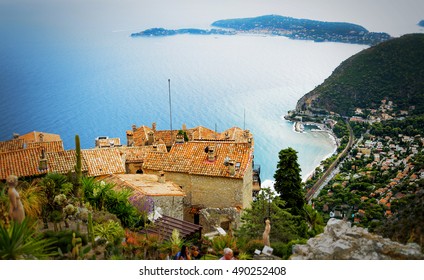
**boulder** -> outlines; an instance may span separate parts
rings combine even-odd
[[[369,233],[367,229],[355,226],[351,226],[350,222],[332,218],[328,222],[322,234],[308,240],[306,244],[293,246],[293,253],[290,259],[295,260],[401,260],[405,259],[416,260],[420,260],[424,259],[420,246],[415,243],[402,244],[375,234]]]

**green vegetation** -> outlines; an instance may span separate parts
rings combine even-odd
[[[36,259],[46,259],[54,257],[55,253],[50,251],[51,247],[55,241],[48,238],[42,238],[41,234],[37,231],[36,223],[32,220],[26,217],[22,223],[12,222],[9,227],[0,223],[0,260]]]
[[[422,116],[414,116],[407,118],[397,119],[371,125],[358,125],[359,130],[369,127],[369,132],[363,134],[363,140],[357,143],[357,147],[351,150],[349,155],[340,167],[340,173],[331,180],[321,191],[318,197],[313,200],[315,208],[321,213],[326,221],[333,215],[346,218],[357,225],[365,227],[382,235],[403,243],[414,242],[424,246],[423,238],[421,213],[423,209],[423,193],[424,180],[419,178],[423,176],[424,164],[423,141],[420,135],[423,131],[422,124]]]
[[[274,176],[275,182],[274,188],[280,196],[280,198],[286,202],[285,207],[291,214],[296,215],[300,215],[303,211],[303,207],[305,203],[305,195],[302,188],[302,184],[300,174],[300,169],[299,165],[297,161],[297,152],[291,148],[280,150],[279,155],[279,161],[277,165],[277,169]]]
[[[384,42],[364,50],[348,59],[335,69],[330,77],[322,84],[306,95],[305,98],[315,96],[316,98],[310,109],[315,111],[322,109],[348,116],[354,115],[355,108],[377,109],[383,99],[389,99],[397,105],[396,111],[404,110],[409,111],[410,115],[419,115],[424,113],[424,73],[424,58],[422,54],[424,47],[424,34],[410,34]],[[306,110],[306,104],[302,100],[298,105],[298,110]]]

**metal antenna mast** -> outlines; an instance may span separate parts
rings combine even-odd
[[[245,127],[245,107],[244,109],[244,113],[243,126],[243,130],[247,129]]]
[[[168,79],[169,95],[169,101],[170,117],[170,127],[171,145],[171,147],[173,143],[172,124],[172,115],[171,98],[171,94],[170,79]]]

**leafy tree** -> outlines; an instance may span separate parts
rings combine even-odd
[[[275,182],[274,188],[279,194],[281,199],[286,202],[284,208],[288,210],[291,214],[296,215],[301,215],[303,212],[303,207],[305,203],[305,196],[304,192],[302,188],[302,184],[300,174],[301,170],[297,161],[297,152],[291,148],[280,150],[279,155],[279,162],[277,165],[277,169],[274,176]]]

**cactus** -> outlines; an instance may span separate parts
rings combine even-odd
[[[88,233],[88,238],[91,243],[94,249],[95,245],[94,235],[92,219],[92,214],[90,211],[88,214],[88,229],[87,227]]]
[[[75,232],[73,232],[72,245],[72,258],[77,260],[80,255],[80,251],[79,253],[80,248],[82,245],[82,239],[80,237],[76,237]]]

